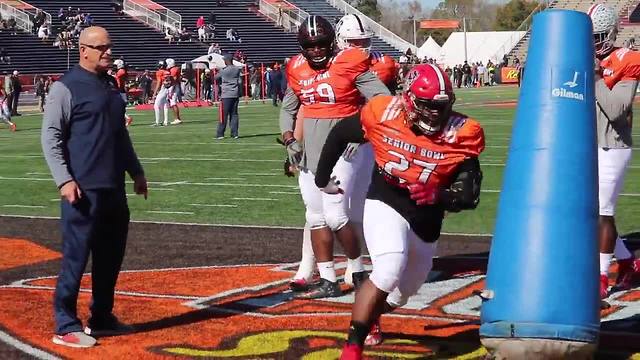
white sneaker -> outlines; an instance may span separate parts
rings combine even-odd
[[[97,342],[96,339],[88,335],[81,331],[73,332],[62,335],[54,335],[53,340],[52,338],[53,343],[70,347],[79,348],[86,348],[94,346]]]
[[[163,126],[168,126],[168,122],[164,121],[166,122],[163,122]]]
[[[182,123],[183,122],[179,119],[176,119],[170,123],[173,125],[178,125]]]

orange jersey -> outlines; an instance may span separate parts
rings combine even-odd
[[[175,82],[179,82],[181,73],[181,69],[177,66],[175,66],[170,69],[169,70],[170,74]]]
[[[116,73],[115,79],[116,79],[117,86],[120,91],[123,92],[125,91],[125,86],[127,75],[127,71],[124,69],[119,69]]]
[[[160,69],[155,72],[156,81],[161,84],[166,76],[170,76],[170,72],[164,69]]]
[[[358,112],[361,103],[360,94],[355,85],[355,81],[357,77],[368,70],[370,64],[368,56],[363,50],[356,48],[350,48],[341,51],[333,57],[326,69],[318,71],[311,68],[304,56],[300,54],[289,61],[286,71],[288,84],[305,108],[304,113],[306,118],[333,119],[345,118]]]
[[[483,129],[478,122],[464,115],[453,112],[441,134],[437,136],[431,137],[416,134],[407,124],[407,117],[401,97],[380,95],[373,98],[362,108],[361,117],[361,122],[366,138],[373,146],[377,166],[384,171],[385,176],[391,178],[401,186],[414,183],[425,183],[430,182],[436,186],[448,185],[455,174],[456,169],[466,158],[476,157],[484,150],[485,144]]]
[[[611,89],[620,81],[625,80],[640,80],[640,52],[635,51],[625,48],[618,48],[602,60],[600,64],[603,70],[603,78],[607,86]]]
[[[395,84],[397,76],[397,65],[395,60],[389,56],[383,54],[378,52],[372,52],[370,56],[370,70],[386,85]]]

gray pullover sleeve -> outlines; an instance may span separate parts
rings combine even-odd
[[[366,71],[358,76],[356,79],[356,87],[361,94],[368,100],[377,95],[392,95],[387,87],[375,74],[370,71]]]
[[[633,81],[623,81],[618,83],[611,90],[606,86],[605,81],[601,79],[596,81],[595,90],[596,98],[598,106],[604,113],[610,122],[628,121],[626,116],[633,104],[633,100],[637,86],[637,82]]]
[[[45,159],[49,167],[55,182],[59,189],[66,183],[73,180],[68,168],[65,148],[68,134],[68,128],[71,110],[71,94],[67,87],[60,82],[55,82],[51,87],[46,103],[41,132],[41,143]]]
[[[298,98],[291,88],[287,88],[284,97],[282,101],[279,120],[280,124],[281,133],[283,134],[288,131],[293,131],[295,124],[295,118],[297,113],[300,106],[300,103]]]

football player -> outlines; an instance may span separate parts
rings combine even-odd
[[[118,59],[113,62],[116,67],[116,71],[115,78],[117,87],[120,92],[122,98],[126,105],[128,102],[126,88],[126,84],[128,73],[125,63],[122,59]],[[131,116],[125,112],[125,124],[127,128],[131,124],[133,120]]]
[[[369,142],[373,147],[376,163],[364,209],[364,230],[366,242],[373,263],[373,271],[357,291],[347,341],[340,359],[361,359],[365,339],[381,314],[403,306],[425,281],[430,270],[445,211],[452,212],[475,208],[478,204],[482,177],[478,156],[484,149],[484,133],[479,123],[465,115],[451,110],[455,99],[451,82],[444,71],[432,64],[421,64],[411,69],[405,78],[404,90],[401,96],[376,96],[363,107],[360,119],[353,117],[340,122],[332,129],[322,151],[315,178],[316,184],[325,193],[333,194],[341,191],[340,185],[330,171],[348,144],[352,142]]]
[[[156,83],[154,91],[154,98],[156,97],[163,86],[163,82],[165,78],[165,77],[170,76],[170,72],[166,69],[166,66],[165,61],[162,60],[158,62],[158,68],[156,72],[155,73]]]
[[[336,43],[339,50],[344,50],[350,48],[360,48],[369,54],[369,70],[373,73],[394,93],[397,85],[397,67],[394,59],[379,52],[370,52],[373,32],[366,26],[358,15],[349,14],[342,17],[336,26]],[[370,146],[366,145],[359,149],[357,144],[350,144],[344,154],[347,160],[356,155],[356,150],[361,152],[360,166],[355,171],[361,174],[354,179],[353,191],[349,193],[347,202],[349,210],[349,218],[353,225],[359,240],[363,241],[362,228],[362,218],[364,203],[370,179],[369,175],[373,166],[373,154]],[[302,257],[299,268],[290,285],[293,290],[299,291],[307,287],[312,276],[315,265],[315,260],[310,241],[308,226],[304,226]],[[303,135],[302,116],[298,116],[296,124],[295,136],[299,142]],[[352,285],[352,268],[348,265],[344,278],[345,283]]]
[[[0,120],[8,125],[9,125],[10,130],[14,132],[16,131],[16,126],[11,120],[11,113],[7,99],[2,90],[1,88],[0,91]]]
[[[160,126],[160,123],[164,126],[168,126],[168,109],[176,105],[176,98],[174,82],[171,76],[167,75],[163,80],[162,87],[158,93],[155,99],[154,104],[155,118],[155,122],[154,126]],[[164,114],[164,121],[161,123],[161,115],[162,111]]]
[[[298,33],[298,41],[302,49],[301,53],[288,62],[286,72],[289,87],[283,100],[280,115],[280,124],[282,136],[291,164],[300,168],[299,184],[306,210],[306,221],[309,226],[311,241],[320,276],[320,282],[306,291],[294,293],[297,298],[338,297],[343,294],[337,282],[333,259],[333,235],[340,241],[353,271],[354,283],[363,279],[365,274],[360,254],[359,244],[348,218],[344,194],[324,194],[314,185],[314,176],[319,155],[328,133],[336,124],[348,117],[357,117],[362,97],[368,98],[389,92],[376,76],[370,72],[368,54],[361,49],[351,48],[340,51],[334,56],[335,33],[331,23],[322,17],[312,15],[303,22]],[[346,192],[351,191],[354,171],[359,165],[358,154],[349,161],[343,159],[337,163],[333,171],[343,184]],[[303,118],[304,138],[302,142],[297,142],[293,134],[296,114],[301,105],[304,107]]]
[[[174,93],[176,97],[176,101],[171,106],[173,110],[175,118],[171,123],[173,125],[178,125],[182,123],[180,119],[180,113],[178,103],[182,100],[181,87],[181,71],[180,67],[176,65],[175,60],[171,58],[165,59],[166,68],[170,73],[171,77],[174,81]]]
[[[618,13],[612,8],[601,3],[590,6],[588,12],[593,24],[593,33],[596,57],[595,84],[598,148],[599,212],[600,272],[600,296],[605,299],[608,295],[608,277],[609,267],[614,254],[618,263],[617,287],[622,289],[631,287],[634,274],[638,272],[640,265],[626,247],[617,232],[614,216],[618,197],[622,189],[625,174],[632,157],[632,106],[640,75],[640,53],[626,48],[618,48],[614,46],[618,31]]]

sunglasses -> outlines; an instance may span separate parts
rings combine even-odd
[[[97,50],[103,53],[111,49],[112,49],[113,44],[95,45],[84,44],[82,43],[79,45],[83,46],[96,50]]]

